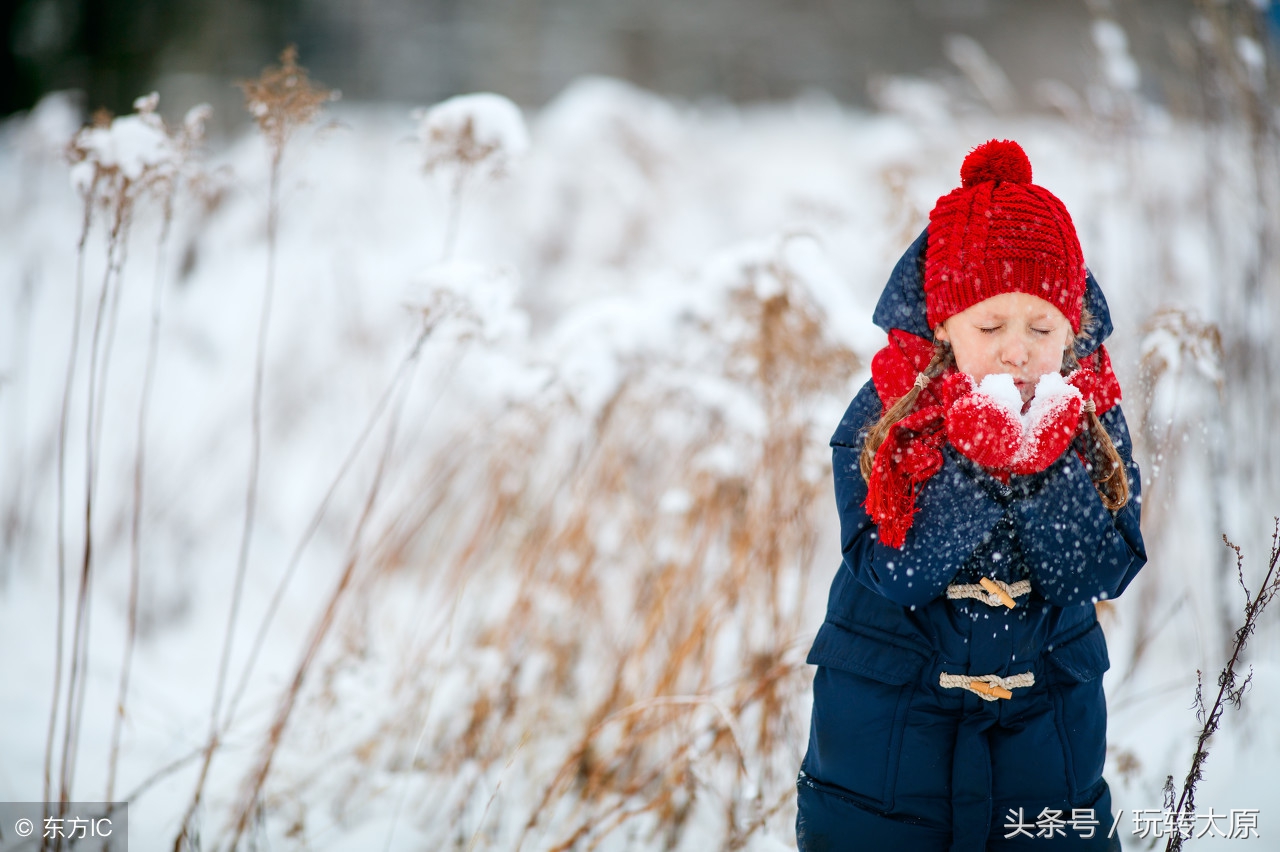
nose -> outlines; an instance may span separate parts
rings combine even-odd
[[[1000,358],[1003,364],[1015,367],[1021,367],[1029,358],[1029,348],[1023,340],[1016,336],[1012,336],[1004,341],[1000,351]]]

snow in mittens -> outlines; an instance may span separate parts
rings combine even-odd
[[[1023,423],[1024,433],[1028,420],[1022,416],[1023,402],[1019,392],[1011,375],[1002,373],[993,373],[984,377],[975,392],[987,396],[998,405],[1009,412]]]
[[[1022,434],[1014,460],[1016,466],[1035,456],[1045,425],[1061,414],[1064,408],[1071,400],[1082,398],[1079,390],[1066,382],[1060,374],[1052,373],[1040,377],[1037,382],[1033,398],[1025,408],[1012,376],[1008,374],[998,373],[985,376],[975,392],[990,399],[1020,422]]]

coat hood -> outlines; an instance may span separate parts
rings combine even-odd
[[[928,242],[927,227],[904,253],[893,270],[873,314],[873,322],[887,333],[892,329],[898,329],[929,340],[933,338],[926,317],[926,304],[924,290],[924,273],[925,253]],[[1090,316],[1090,322],[1082,327],[1081,334],[1076,343],[1076,356],[1082,358],[1095,351],[1112,332],[1113,328],[1105,296],[1092,274],[1086,268],[1086,287],[1083,306]]]

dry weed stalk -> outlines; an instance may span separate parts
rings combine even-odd
[[[1160,542],[1177,516],[1162,508],[1175,496],[1180,462],[1189,445],[1187,439],[1197,425],[1194,418],[1206,410],[1223,411],[1230,404],[1223,373],[1225,359],[1221,329],[1214,323],[1202,320],[1194,312],[1176,307],[1164,307],[1153,312],[1142,325],[1137,395],[1139,413],[1136,434],[1149,459],[1144,468],[1144,527],[1149,541]],[[1141,604],[1130,611],[1137,617],[1127,679],[1137,671],[1159,629],[1168,625],[1177,608],[1189,602],[1186,594],[1168,608],[1156,605],[1162,588],[1157,584],[1144,584],[1138,591]],[[1212,599],[1223,648],[1228,655],[1233,607],[1224,583],[1214,583]],[[1225,471],[1222,425],[1209,417],[1202,421],[1212,471]],[[1209,503],[1209,522],[1220,529],[1224,526],[1222,489],[1227,486],[1220,475],[1210,481],[1216,495]]]
[[[281,53],[281,66],[266,68],[257,80],[241,82],[247,106],[267,144],[270,164],[267,221],[267,267],[259,319],[251,407],[251,445],[244,514],[230,607],[211,710],[209,735],[204,759],[191,801],[174,842],[174,851],[179,852],[189,835],[192,820],[199,806],[214,754],[218,748],[223,695],[231,656],[253,534],[258,492],[262,437],[261,416],[266,352],[276,271],[280,179],[284,153],[288,143],[295,133],[315,120],[324,104],[333,98],[333,93],[310,82],[304,69],[297,65],[297,48],[291,44]]]
[[[90,163],[93,170],[90,185],[94,193],[85,197],[86,206],[101,206],[108,216],[107,257],[91,335],[87,392],[85,448],[84,542],[81,554],[78,591],[76,601],[61,762],[59,813],[69,801],[75,773],[75,761],[84,706],[85,678],[88,666],[88,640],[93,560],[93,524],[100,436],[102,384],[106,379],[105,366],[101,371],[103,330],[108,320],[107,309],[119,287],[125,259],[125,248],[134,205],[142,186],[141,175],[130,174],[118,163],[94,160],[86,137],[97,131],[110,132],[110,118],[99,113],[93,127],[79,132],[70,149],[71,157],[78,163]],[[62,846],[59,837],[54,843],[55,850]]]
[[[464,185],[473,177],[486,176],[498,179],[506,174],[515,158],[524,153],[528,146],[528,135],[519,108],[505,97],[489,93],[453,97],[427,110],[415,110],[411,115],[419,121],[418,138],[423,150],[423,170],[427,175],[440,174],[449,180],[449,211],[441,258],[445,262],[451,257],[460,226]]]
[[[306,70],[297,64],[297,47],[289,44],[281,53],[279,67],[267,67],[256,80],[243,81],[239,84],[245,96],[246,106],[267,143],[273,172],[278,172],[287,145],[297,131],[313,123],[319,116],[324,104],[335,99],[335,92],[313,84],[309,79]]]
[[[896,244],[910,245],[919,234],[919,223],[926,218],[927,211],[923,210],[911,193],[913,181],[916,177],[915,170],[909,163],[893,163],[881,169],[879,176],[884,187],[889,196],[889,207],[893,219],[897,221],[896,231],[897,235]]]
[[[857,359],[825,336],[821,320],[785,263],[776,259],[749,264],[725,304],[729,317],[698,332],[719,341],[720,381],[760,417],[700,397],[696,376],[715,369],[671,359],[636,363],[596,413],[583,417],[570,400],[513,409],[492,427],[449,444],[440,461],[481,458],[483,466],[433,467],[419,506],[392,521],[369,555],[389,575],[428,559],[441,610],[407,664],[407,687],[379,731],[361,740],[352,753],[361,767],[376,766],[380,755],[399,771],[452,779],[469,767],[480,767],[443,800],[425,805],[441,810],[430,822],[457,826],[459,846],[482,844],[482,824],[497,811],[500,828],[492,841],[506,848],[593,849],[628,826],[679,843],[699,802],[724,813],[727,848],[739,848],[789,801],[804,721],[796,715],[797,698],[803,692],[804,594],[826,496],[825,446],[809,419],[814,401],[843,387]],[[518,812],[480,787],[486,772],[498,772],[530,737],[532,798]],[[433,670],[456,670],[474,653],[491,661],[493,675],[478,674],[441,720],[432,721]],[[467,802],[487,802],[484,812],[466,828]],[[558,751],[555,766],[536,765]]]
[[[90,200],[96,191],[97,181],[96,175],[84,202],[81,231],[77,244],[77,258],[71,338],[60,411],[56,465],[57,591],[57,607],[55,623],[55,656],[53,678],[53,693],[45,748],[43,801],[51,802],[54,746],[61,696],[63,658],[63,637],[65,630],[66,572],[67,548],[65,522],[66,492],[66,450],[70,416],[71,397],[79,354],[80,328],[83,303],[84,284],[85,250],[92,220],[93,204]],[[42,852],[46,845],[42,839]]]
[[[480,143],[475,139],[474,120],[467,119],[456,137],[452,149],[442,154],[428,156],[424,164],[424,170],[429,173],[435,171],[442,163],[450,162],[456,165],[456,172],[450,184],[450,210],[442,250],[442,260],[448,260],[453,252],[460,226],[464,186],[468,175],[474,167],[494,154],[498,147],[492,143]]]
[[[94,505],[106,394],[130,228],[136,203],[151,195],[164,199],[163,244],[171,209],[169,199],[203,130],[205,107],[192,110],[182,128],[170,132],[155,112],[159,97],[153,93],[134,102],[136,113],[116,120],[100,110],[92,124],[78,131],[68,147],[72,183],[83,199],[84,213],[77,249],[77,265],[71,345],[60,414],[57,461],[58,599],[53,700],[45,762],[45,801],[51,798],[54,734],[60,709],[65,614],[66,558],[65,502],[66,446],[81,331],[86,247],[94,212],[100,209],[108,220],[106,258],[90,345],[86,411],[85,526],[68,682],[59,799],[61,813],[71,796],[83,709],[88,659],[88,630],[94,562],[93,533]],[[136,571],[131,586],[130,628],[113,726],[107,800],[113,795],[119,735],[127,694],[128,672],[136,619]],[[61,838],[55,839],[54,848],[60,848]]]
[[[1139,367],[1139,375],[1142,397],[1140,429],[1151,449],[1162,454],[1172,450],[1170,438],[1172,417],[1163,435],[1157,434],[1157,425],[1153,420],[1155,396],[1165,381],[1177,381],[1185,369],[1195,370],[1212,383],[1221,399],[1225,394],[1222,370],[1224,351],[1221,329],[1215,324],[1203,321],[1189,311],[1174,307],[1164,307],[1151,314],[1142,326],[1142,351]]]
[[[405,398],[401,392],[389,423],[387,436],[375,475],[350,544],[342,573],[310,635],[300,662],[278,708],[267,736],[260,761],[245,786],[241,803],[233,817],[234,824],[228,849],[234,851],[251,822],[259,815],[259,798],[308,672],[331,628],[362,558],[361,546],[365,527],[376,504],[398,429],[400,405]]]
[[[1252,669],[1241,681],[1236,670],[1248,641],[1255,631],[1262,612],[1280,592],[1280,574],[1276,571],[1280,560],[1280,517],[1274,523],[1271,547],[1267,571],[1256,594],[1251,595],[1243,577],[1243,556],[1241,548],[1223,536],[1224,544],[1235,553],[1237,578],[1245,595],[1244,622],[1235,632],[1233,653],[1217,678],[1219,689],[1211,707],[1205,708],[1201,671],[1197,671],[1197,686],[1195,698],[1198,719],[1202,724],[1190,767],[1180,789],[1175,788],[1172,775],[1167,776],[1164,789],[1165,812],[1171,816],[1171,824],[1179,828],[1170,832],[1165,852],[1176,852],[1181,849],[1195,823],[1195,787],[1203,777],[1203,768],[1208,756],[1209,741],[1220,725],[1222,714],[1228,704],[1239,709],[1252,677]]]
[[[148,343],[137,419],[133,487],[133,507],[130,528],[130,576],[127,610],[127,632],[117,696],[115,719],[112,730],[105,802],[113,802],[121,736],[128,696],[133,652],[136,640],[141,576],[142,522],[144,503],[148,418],[159,348],[168,242],[173,218],[175,198],[182,179],[189,184],[201,181],[201,176],[193,168],[194,157],[204,137],[204,126],[211,112],[209,107],[202,105],[189,111],[181,128],[171,133],[178,159],[174,172],[157,183],[161,195],[162,215],[152,290]]]
[[[402,397],[405,385],[410,381],[424,345],[441,322],[458,317],[474,322],[475,318],[464,303],[446,291],[436,291],[420,309],[420,329],[373,408],[362,429],[351,445],[298,542],[263,616],[236,689],[229,703],[221,728],[224,733],[233,723],[239,703],[248,687],[260,652],[265,645],[266,637],[288,587],[301,561],[303,555],[326,515],[333,497],[349,473],[392,402]]]
[[[475,322],[466,304],[445,292],[437,292],[421,310],[421,329],[340,467],[300,541],[265,614],[238,689],[223,727],[224,731],[231,725],[236,705],[248,682],[258,652],[265,642],[266,633],[304,549],[317,529],[331,498],[387,409],[387,434],[362,512],[352,536],[343,570],[338,581],[314,626],[292,679],[282,696],[270,729],[263,744],[257,766],[246,780],[228,848],[234,850],[259,809],[261,793],[307,677],[333,626],[341,605],[355,582],[357,568],[366,561],[364,541],[365,531],[379,498],[400,425],[403,406],[424,344],[444,320],[455,318]]]

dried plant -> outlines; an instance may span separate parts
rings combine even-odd
[[[244,94],[246,106],[268,146],[273,170],[278,169],[288,143],[297,131],[313,123],[319,116],[324,104],[336,99],[336,93],[312,83],[309,79],[305,68],[297,65],[297,47],[289,44],[281,53],[279,67],[267,67],[256,80],[243,81],[239,84]]]
[[[1211,383],[1221,397],[1225,390],[1222,372],[1224,352],[1221,330],[1216,324],[1200,320],[1194,313],[1175,307],[1164,307],[1151,314],[1142,326],[1139,374],[1143,399],[1140,428],[1150,447],[1162,452],[1170,448],[1169,434],[1157,435],[1154,415],[1157,409],[1154,398],[1163,384],[1177,381],[1185,371],[1191,371]]]
[[[1228,661],[1217,677],[1218,692],[1212,704],[1207,709],[1204,701],[1202,674],[1197,670],[1197,686],[1195,696],[1197,719],[1202,724],[1189,770],[1180,788],[1175,788],[1172,774],[1167,776],[1164,789],[1165,812],[1170,815],[1170,824],[1184,829],[1195,824],[1195,786],[1202,780],[1204,765],[1207,760],[1210,739],[1219,729],[1223,713],[1227,705],[1239,709],[1252,678],[1252,668],[1242,681],[1237,672],[1246,644],[1255,631],[1263,611],[1280,592],[1280,574],[1276,571],[1280,560],[1280,517],[1275,522],[1267,571],[1256,594],[1250,593],[1243,576],[1243,554],[1241,548],[1223,537],[1225,545],[1235,553],[1237,579],[1245,596],[1244,621],[1234,634],[1234,648]],[[1172,830],[1168,838],[1165,852],[1178,852],[1189,837],[1188,830]]]
[[[908,163],[896,163],[885,166],[879,173],[880,180],[889,197],[889,208],[897,237],[896,242],[905,245],[910,245],[919,234],[920,222],[927,218],[927,213],[912,195],[912,182],[916,178],[915,169]]]
[[[1138,418],[1134,436],[1144,450],[1143,529],[1149,541],[1162,542],[1177,519],[1170,511],[1160,511],[1176,496],[1184,454],[1193,446],[1187,441],[1189,434],[1205,434],[1211,469],[1225,474],[1223,438],[1219,417],[1206,417],[1197,423],[1203,412],[1224,410],[1231,404],[1224,375],[1224,354],[1221,328],[1189,310],[1168,306],[1154,311],[1141,327],[1136,393]],[[1167,625],[1176,608],[1189,602],[1185,596],[1171,604],[1160,605],[1157,600],[1163,590],[1160,584],[1144,584],[1134,590],[1140,597],[1139,605],[1130,609],[1136,621],[1127,678],[1135,675],[1159,630]],[[1209,599],[1219,638],[1216,645],[1228,653],[1234,608],[1226,583],[1213,583]],[[1208,521],[1220,530],[1224,526],[1222,489],[1227,487],[1221,475],[1210,480],[1214,498],[1207,501]],[[1214,576],[1225,577],[1227,567],[1224,562]]]
[[[449,213],[441,257],[447,261],[452,254],[460,225],[464,185],[472,178],[499,178],[507,173],[513,161],[524,153],[529,146],[528,133],[519,108],[507,98],[492,93],[479,93],[451,98],[429,109],[416,109],[411,116],[418,121],[418,137],[422,150],[424,172],[430,175],[440,175],[449,182]]]
[[[258,652],[264,644],[267,631],[306,546],[317,529],[332,496],[380,421],[386,418],[386,438],[360,517],[353,533],[342,573],[314,626],[292,679],[282,695],[276,713],[261,749],[258,763],[244,784],[241,804],[233,818],[232,836],[228,849],[235,850],[258,811],[261,793],[304,684],[347,596],[362,560],[362,546],[366,527],[378,502],[401,423],[403,405],[424,345],[440,324],[451,319],[461,319],[463,323],[477,321],[465,300],[459,300],[446,291],[436,291],[420,311],[420,330],[340,467],[297,547],[263,619],[237,692],[228,711],[223,731],[229,727],[234,717],[235,707],[251,676]]]
[[[200,804],[209,770],[220,739],[222,704],[252,541],[258,494],[262,438],[262,404],[266,352],[275,282],[278,235],[280,178],[286,146],[297,131],[317,119],[323,104],[335,98],[334,93],[311,83],[304,68],[297,66],[297,48],[291,44],[281,53],[281,66],[266,68],[258,79],[241,83],[247,106],[267,144],[269,156],[269,187],[267,217],[267,267],[258,327],[254,380],[251,403],[251,443],[244,516],[237,556],[231,602],[210,714],[210,728],[203,761],[192,799],[174,843],[175,852],[181,849],[189,834],[192,820]]]
[[[394,401],[401,398],[406,384],[410,382],[424,346],[434,330],[443,322],[454,319],[480,324],[471,306],[448,291],[437,290],[428,297],[426,303],[416,309],[420,326],[419,331],[372,410],[363,427],[351,445],[297,544],[260,623],[235,692],[229,704],[222,728],[224,732],[233,724],[239,703],[248,687],[269,630],[289,585],[301,561],[303,554],[321,525],[338,488],[348,476],[373,433]]]
[[[460,848],[594,849],[627,833],[663,838],[674,848],[695,825],[697,808],[720,810],[726,848],[740,848],[794,801],[794,770],[806,720],[798,712],[807,679],[802,657],[811,627],[805,594],[827,505],[826,422],[813,423],[814,403],[842,393],[858,359],[831,339],[821,316],[780,250],[742,262],[723,295],[722,316],[697,325],[694,352],[656,354],[625,363],[625,376],[602,403],[583,407],[564,386],[510,410],[486,429],[457,435],[426,461],[414,504],[385,516],[378,532],[370,527],[358,570],[344,569],[345,618],[323,628],[351,641],[304,660],[317,677],[289,688],[289,706],[335,709],[331,680],[379,639],[361,616],[388,587],[421,570],[421,631],[395,654],[404,663],[382,722],[343,752],[358,767],[344,783],[331,776],[283,789],[254,778],[253,793],[241,799],[240,822],[282,810],[311,783],[339,786],[343,809],[375,793],[371,779],[386,769],[446,786],[406,813]],[[437,695],[436,685],[466,672],[477,663],[462,697]],[[266,754],[279,753],[285,730],[275,727]],[[522,783],[508,800],[498,791]]]
[[[159,97],[153,93],[134,102],[136,113],[115,119],[100,110],[91,124],[76,132],[67,149],[72,184],[82,197],[84,213],[77,248],[77,265],[71,343],[60,414],[57,459],[58,598],[56,625],[54,688],[45,763],[45,801],[51,801],[54,736],[61,705],[67,550],[65,526],[66,480],[66,449],[80,343],[87,242],[95,211],[107,218],[106,262],[91,334],[86,406],[85,525],[68,679],[59,791],[60,810],[70,799],[83,712],[88,658],[88,625],[94,562],[93,523],[103,416],[130,229],[137,202],[148,197],[161,199],[163,207],[161,246],[166,239],[172,208],[172,197],[180,180],[188,173],[192,154],[202,138],[207,106],[192,109],[181,127],[170,131],[156,113]],[[108,801],[114,785],[119,729],[127,695],[128,673],[136,611],[136,582],[131,582],[131,628],[115,717],[108,780]],[[139,432],[139,455],[145,437]]]
[[[133,652],[137,636],[139,594],[141,583],[142,520],[144,507],[147,438],[152,391],[158,358],[169,234],[173,220],[175,198],[180,185],[198,186],[204,179],[197,165],[196,157],[211,110],[207,105],[200,105],[188,111],[181,128],[170,133],[177,156],[173,173],[158,182],[157,188],[162,192],[162,215],[152,290],[149,332],[141,395],[138,408],[133,477],[133,504],[130,528],[130,576],[127,610],[128,626],[116,702],[108,765],[108,777],[104,801],[113,802],[122,728],[127,704]]]
[[[1222,329],[1218,324],[1201,319],[1195,312],[1177,307],[1167,306],[1154,311],[1141,327],[1140,359],[1138,366],[1139,416],[1138,434],[1153,463],[1147,471],[1148,487],[1159,487],[1171,478],[1160,475],[1162,470],[1174,461],[1179,451],[1176,429],[1186,420],[1184,411],[1198,412],[1205,404],[1224,407],[1228,401],[1225,371],[1225,353]]]

